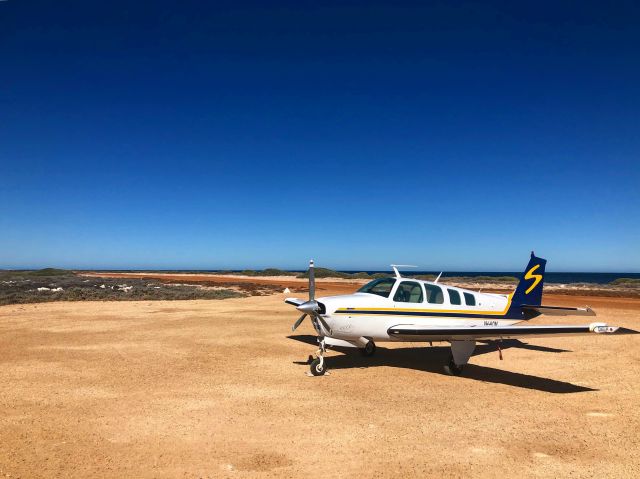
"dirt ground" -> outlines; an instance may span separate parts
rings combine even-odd
[[[289,328],[298,316],[294,308],[283,303],[284,294],[236,299],[159,302],[54,303],[0,307],[0,477],[505,477],[640,477],[640,336],[539,339],[505,348],[503,362],[492,347],[480,346],[462,378],[442,374],[448,348],[415,343],[381,344],[374,358],[364,358],[355,350],[329,352],[330,376],[307,377],[306,357],[314,351],[311,325],[307,321],[293,335]],[[545,297],[545,304],[593,305],[600,320],[638,330],[640,326],[640,299]],[[584,318],[539,318],[533,322],[583,324]],[[325,294],[332,289],[318,282]]]

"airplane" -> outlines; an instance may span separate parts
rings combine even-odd
[[[309,358],[311,375],[322,376],[327,370],[324,354],[329,346],[358,347],[364,356],[375,355],[376,342],[449,342],[451,346],[449,359],[444,368],[447,374],[459,376],[473,354],[477,341],[499,341],[506,339],[598,334],[637,334],[637,331],[596,322],[585,325],[516,325],[541,315],[565,315],[596,316],[590,307],[580,308],[541,305],[546,261],[531,252],[531,258],[512,294],[497,294],[473,291],[439,283],[440,276],[434,281],[424,281],[400,275],[397,265],[392,265],[395,275],[371,281],[352,294],[315,298],[314,260],[309,263],[309,299],[286,298],[285,302],[295,306],[302,314],[292,327],[294,332],[308,315],[318,337],[319,348],[314,357]]]

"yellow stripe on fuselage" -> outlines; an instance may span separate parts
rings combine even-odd
[[[386,311],[426,313],[442,313],[463,314],[486,315],[495,315],[497,316],[506,314],[511,305],[513,293],[510,293],[507,298],[507,303],[505,307],[502,311],[489,311],[467,310],[430,309],[400,308],[382,308],[378,307],[360,308],[341,308],[335,311],[334,314],[349,314],[353,312],[364,311]]]

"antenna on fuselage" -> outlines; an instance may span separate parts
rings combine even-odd
[[[435,280],[434,283],[438,283],[439,280],[443,273],[444,272],[440,272],[440,273]]]
[[[393,264],[389,265],[391,266],[395,274],[395,277],[398,278],[402,278],[402,277],[398,269],[398,267],[406,267],[415,268],[418,266],[413,265]]]

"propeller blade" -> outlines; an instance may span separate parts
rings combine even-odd
[[[316,315],[316,317],[322,325],[326,332],[330,335],[332,335],[332,330],[324,319],[318,315]]]
[[[305,318],[308,315],[305,313],[294,323],[292,327],[292,331],[295,331],[299,326]]]
[[[310,301],[314,300],[315,296],[315,281],[314,266],[314,262],[312,259],[309,264],[309,299]]]

